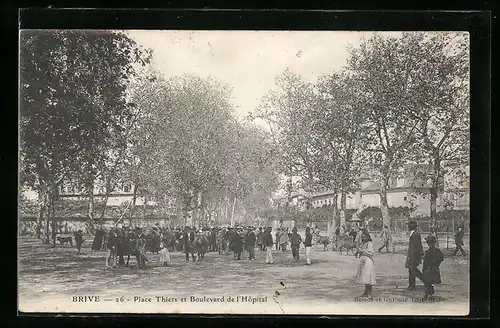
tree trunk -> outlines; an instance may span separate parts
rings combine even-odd
[[[137,186],[138,185],[134,184],[133,189],[133,194],[132,203],[130,211],[129,222],[130,226],[132,226],[132,221],[134,217],[136,208],[137,192]]]
[[[45,220],[45,233],[44,244],[49,244],[50,242],[50,224],[52,216],[52,207],[50,199],[50,196],[47,196],[47,214]]]
[[[342,189],[341,194],[340,210],[341,224],[345,224],[346,216],[346,201],[347,193],[343,190]]]
[[[53,248],[57,247],[56,246],[56,230],[55,211],[55,197],[53,194],[50,200],[50,205],[52,209],[51,212],[52,216],[51,220],[52,224],[52,236]]]
[[[106,213],[108,200],[109,200],[109,196],[111,192],[111,188],[109,184],[109,182],[107,182],[106,185],[106,189],[104,201],[103,208],[102,212],[101,210],[100,218],[99,218],[101,222],[103,220]]]
[[[382,216],[383,224],[384,225],[390,226],[390,218],[388,208],[387,190],[388,186],[388,178],[384,176],[381,180],[379,193],[380,197],[380,208]]]
[[[88,231],[93,235],[95,231],[94,226],[94,183],[93,179],[89,181],[88,192]]]
[[[231,227],[234,227],[234,217],[235,211],[236,199],[238,198],[234,197],[232,207],[231,215],[231,219],[230,221]]]
[[[225,204],[224,203],[225,211],[225,223],[226,223],[230,222],[229,211],[229,199],[230,198],[226,197]]]
[[[46,205],[44,196],[41,196],[39,210],[37,218],[36,234],[36,238],[39,239],[41,238],[42,230],[42,222],[44,214],[45,207]]]
[[[437,199],[440,181],[440,176],[441,162],[438,154],[435,153],[433,161],[433,184],[430,189],[430,227],[431,232],[437,232],[437,225],[436,221],[437,219],[436,215],[437,211]]]

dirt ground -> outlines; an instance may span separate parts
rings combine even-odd
[[[232,255],[207,254],[203,261],[186,263],[184,253],[171,252],[172,264],[167,267],[160,266],[159,255],[148,253],[149,267],[143,270],[136,268],[135,258],[131,258],[129,267],[105,268],[105,251],[92,252],[89,247],[92,239],[88,236],[80,255],[70,246],[58,246],[54,249],[32,238],[21,237],[19,248],[19,270],[18,285],[20,311],[75,312],[166,312],[279,313],[325,313],[394,314],[459,314],[464,315],[468,313],[469,290],[469,262],[467,257],[451,257],[452,250],[442,249],[446,257],[440,268],[443,283],[436,286],[436,296],[431,304],[420,301],[424,294],[423,284],[417,279],[417,289],[413,292],[404,290],[408,283],[408,273],[404,267],[407,248],[403,245],[397,247],[396,253],[376,253],[374,260],[377,274],[377,285],[373,287],[373,300],[357,299],[365,286],[355,284],[354,278],[359,260],[351,255],[342,255],[330,250],[324,251],[322,246],[318,246],[312,255],[313,265],[305,265],[305,249],[300,249],[301,263],[294,263],[291,252],[273,251],[275,264],[265,265],[265,253],[256,250],[256,261],[249,261],[245,252],[243,260],[233,260]],[[74,296],[99,296],[99,302],[75,302]],[[231,304],[229,297],[248,296],[253,298],[242,298]],[[221,303],[216,298],[230,301]],[[146,305],[149,298],[152,304]]]

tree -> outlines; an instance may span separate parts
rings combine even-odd
[[[465,169],[468,163],[469,151],[469,71],[468,38],[466,33],[457,33],[437,32],[435,33],[414,33],[415,37],[419,39],[419,47],[414,55],[419,59],[419,65],[414,70],[413,77],[416,91],[412,99],[412,106],[408,109],[406,116],[414,118],[418,121],[417,132],[420,142],[420,152],[416,154],[417,160],[426,162],[430,164],[430,170],[419,172],[421,180],[428,182],[429,187],[431,227],[436,227],[436,218],[438,194],[443,192],[444,175],[457,173],[453,167],[457,165]],[[463,172],[462,181],[465,177],[465,172]]]
[[[47,208],[46,223],[46,243],[49,239],[48,221],[52,221],[52,239],[55,247],[55,203],[59,197],[59,189],[64,180],[81,175],[82,169],[89,185],[95,173],[95,163],[102,160],[101,156],[106,152],[102,149],[109,140],[109,136],[119,132],[123,128],[121,119],[125,120],[129,117],[125,97],[127,79],[133,71],[133,63],[139,62],[146,63],[150,54],[139,51],[134,41],[122,33],[101,31],[25,31],[21,32],[20,65],[20,114],[22,182],[36,190]]]
[[[355,94],[355,83],[343,72],[324,76],[318,84],[318,104],[315,108],[315,128],[311,133],[316,136],[315,141],[323,162],[319,170],[322,184],[331,188],[341,195],[341,225],[345,225],[346,200],[348,192],[353,192],[358,186],[358,178],[363,167],[364,158],[361,149],[363,126],[362,104]],[[335,209],[338,201],[334,201]]]
[[[413,107],[414,97],[424,97],[422,93],[422,85],[418,83],[418,67],[422,58],[418,56],[421,38],[418,34],[404,33],[401,37],[383,37],[377,34],[368,40],[364,41],[360,47],[351,49],[346,72],[355,84],[355,96],[364,106],[363,114],[364,149],[369,155],[370,162],[377,171],[380,177],[380,186],[379,190],[381,209],[384,225],[389,225],[390,221],[387,199],[387,191],[391,178],[396,176],[404,163],[410,159],[415,150],[418,137],[417,132],[419,121],[414,117],[407,114]]]
[[[311,197],[315,184],[315,169],[317,165],[317,155],[310,132],[313,128],[314,118],[311,114],[315,105],[316,97],[313,84],[304,82],[300,76],[287,69],[275,79],[280,91],[271,90],[263,99],[256,111],[255,117],[263,120],[268,124],[272,138],[278,150],[283,174],[287,177],[287,184],[286,188],[288,204],[291,200],[292,180],[294,176],[300,177],[302,188],[307,192],[307,207],[311,207]]]
[[[203,219],[204,196],[212,189],[222,189],[229,150],[232,126],[234,122],[230,100],[230,90],[224,85],[213,79],[203,79],[189,74],[167,80],[159,75],[156,80],[137,89],[133,101],[144,110],[140,125],[140,131],[133,140],[131,150],[134,155],[134,170],[137,182],[141,182],[141,187],[156,195],[173,195],[181,200],[185,219],[191,211],[194,220]]]

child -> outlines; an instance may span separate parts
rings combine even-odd
[[[440,284],[441,280],[439,266],[443,262],[444,258],[443,254],[438,247],[436,249],[436,237],[430,234],[426,239],[429,249],[425,253],[423,261],[423,280],[425,284],[425,291],[424,300],[428,300],[428,298],[434,294],[434,284]]]
[[[161,250],[160,251],[160,262],[164,263],[163,264],[163,266],[168,266],[168,263],[171,262],[170,254],[169,253],[168,249],[164,243],[162,242],[160,245]]]
[[[374,245],[368,230],[364,228],[361,234],[361,242],[359,246],[359,250],[355,255],[360,257],[359,263],[356,276],[357,283],[365,285],[365,289],[361,297],[372,297],[372,286],[376,284],[376,280],[375,267],[373,259],[374,251]]]

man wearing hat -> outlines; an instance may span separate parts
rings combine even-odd
[[[295,226],[292,231],[292,233],[290,237],[292,253],[295,262],[298,262],[299,260],[299,248],[300,244],[302,241],[301,236],[297,233],[297,229]]]
[[[424,254],[421,237],[417,230],[417,222],[412,220],[408,223],[408,227],[410,234],[409,244],[407,257],[405,265],[409,272],[409,286],[406,288],[409,290],[414,290],[416,278],[419,278],[424,283],[423,275],[418,268],[422,261]]]
[[[184,247],[185,257],[186,262],[189,262],[189,256],[191,253],[192,261],[195,262],[194,247],[193,243],[195,238],[194,229],[193,230],[188,227],[186,227],[185,231],[182,238],[183,240]]]
[[[241,229],[236,229],[238,230],[233,233],[231,240],[231,248],[233,251],[233,259],[237,260],[241,260],[241,256],[243,249],[243,238]]]
[[[443,262],[444,258],[443,254],[440,249],[436,247],[437,239],[434,235],[430,235],[425,239],[429,247],[426,251],[423,261],[423,276],[425,283],[425,291],[424,300],[426,300],[435,293],[434,288],[434,284],[441,284],[441,279],[439,267],[442,262]]]
[[[246,238],[246,242],[247,248],[249,255],[249,260],[255,260],[255,245],[257,237],[255,235],[253,227],[249,227],[248,230],[248,232]]]

